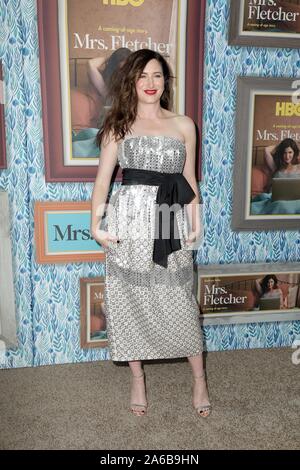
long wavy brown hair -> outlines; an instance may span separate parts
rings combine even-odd
[[[106,117],[102,127],[99,131],[96,138],[96,144],[100,147],[103,138],[111,133],[116,141],[123,139],[130,130],[136,118],[137,112],[138,99],[136,89],[136,82],[140,77],[148,62],[155,58],[161,65],[164,78],[164,91],[160,99],[161,107],[170,111],[172,103],[172,81],[173,77],[168,64],[162,55],[152,50],[146,49],[142,49],[135,52],[131,53],[119,70],[117,76],[117,80],[113,80],[111,84],[110,94],[112,99],[112,105]]]
[[[269,274],[271,275],[267,275],[262,279],[261,284],[262,289],[263,293],[266,293],[268,289],[268,282],[271,278],[274,282],[274,289],[278,289],[278,278],[275,276],[277,275]]]

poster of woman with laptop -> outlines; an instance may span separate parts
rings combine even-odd
[[[175,107],[179,107],[179,98],[181,102],[185,92],[182,86],[182,72],[180,68],[184,62],[184,49],[180,47],[179,37],[182,33],[184,21],[179,22],[179,12],[183,14],[179,0],[124,1],[120,2],[101,0],[67,0],[58,3],[60,32],[59,36],[61,60],[60,59],[61,75],[64,148],[64,166],[98,166],[99,150],[95,143],[95,137],[110,105],[108,97],[109,86],[114,76],[130,53],[143,48],[147,48],[158,51],[166,58],[174,74],[178,77],[173,90]]]
[[[278,280],[277,276],[272,274],[267,274],[263,279],[257,279],[255,283],[257,291],[259,295],[259,308],[262,310],[266,310],[280,309],[287,308],[287,301],[286,297],[284,298],[282,290],[278,285]]]
[[[242,269],[243,272],[239,272],[240,268],[235,265],[219,266],[209,266],[204,269],[198,271],[198,277],[197,298],[201,313],[205,317],[223,316],[225,317],[234,314],[245,314],[251,312],[256,316],[260,311],[269,312],[275,312],[279,310],[283,313],[289,311],[299,311],[300,307],[300,274],[296,271],[288,271],[289,267],[285,264],[279,267],[285,271],[272,270],[271,266],[264,265],[256,265],[258,272],[253,272],[253,266],[245,265]],[[293,266],[292,269],[297,268]]]
[[[254,94],[253,103],[253,128],[251,182],[251,192],[250,215],[277,215],[300,214],[300,157],[299,153],[300,133],[299,110],[288,95],[264,94]]]
[[[286,34],[295,35],[300,33],[300,5],[298,0],[264,0],[260,1],[244,0],[243,11],[243,31],[258,32],[263,32],[265,36],[269,35],[273,36],[275,35]]]

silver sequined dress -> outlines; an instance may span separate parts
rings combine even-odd
[[[155,203],[158,186],[140,185],[120,186],[110,200],[111,207],[107,216],[107,230],[120,238],[120,243],[113,243],[107,251],[106,262],[105,295],[104,299],[107,319],[107,330],[111,360],[124,361],[184,357],[193,356],[201,353],[203,349],[198,305],[192,291],[193,281],[193,268],[192,251],[185,246],[186,234],[186,215],[183,209],[176,214],[182,249],[168,255],[168,267],[165,268],[152,262],[154,235]],[[185,160],[185,144],[176,138],[163,136],[137,136],[125,138],[118,146],[118,160],[121,168],[134,168],[158,171],[167,173],[182,172]]]

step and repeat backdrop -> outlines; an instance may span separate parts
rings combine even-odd
[[[105,275],[105,252],[90,234],[91,195],[101,151],[95,144],[95,137],[110,107],[109,85],[130,53],[141,48],[149,48],[159,52],[166,58],[174,74],[173,111],[192,117],[198,129],[197,165],[196,170],[202,199],[201,212],[203,235],[194,253],[195,271],[194,292],[198,302],[206,350],[217,350],[290,346],[300,337],[300,157],[299,153],[300,137],[300,1],[294,0],[233,0],[85,0],[27,0],[19,2],[3,2],[1,18],[3,33],[0,38],[0,239],[0,367],[4,368],[110,359],[107,344],[104,295]],[[111,183],[110,195],[114,194],[120,185],[121,171],[116,167]]]

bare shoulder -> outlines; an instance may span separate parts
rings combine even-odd
[[[170,118],[174,119],[174,120],[178,126],[194,126],[194,123],[192,119],[185,115],[181,115],[167,110],[164,110],[165,119],[166,118]]]
[[[107,148],[111,149],[111,150],[115,148],[116,149],[118,145],[118,141],[115,138],[112,131],[108,132],[110,133],[104,135],[102,141],[102,149]]]
[[[195,125],[192,119],[189,117],[185,115],[177,115],[176,118],[176,122],[179,132],[183,135],[186,142],[190,141],[190,140],[195,138]]]
[[[170,125],[175,132],[183,138],[186,143],[192,142],[195,137],[195,125],[192,119],[185,115],[181,115],[164,109],[164,118],[170,120]]]
[[[190,131],[194,129],[195,127],[195,125],[192,119],[189,117],[185,115],[177,115],[176,117],[177,123],[180,129],[182,129],[182,131]]]

